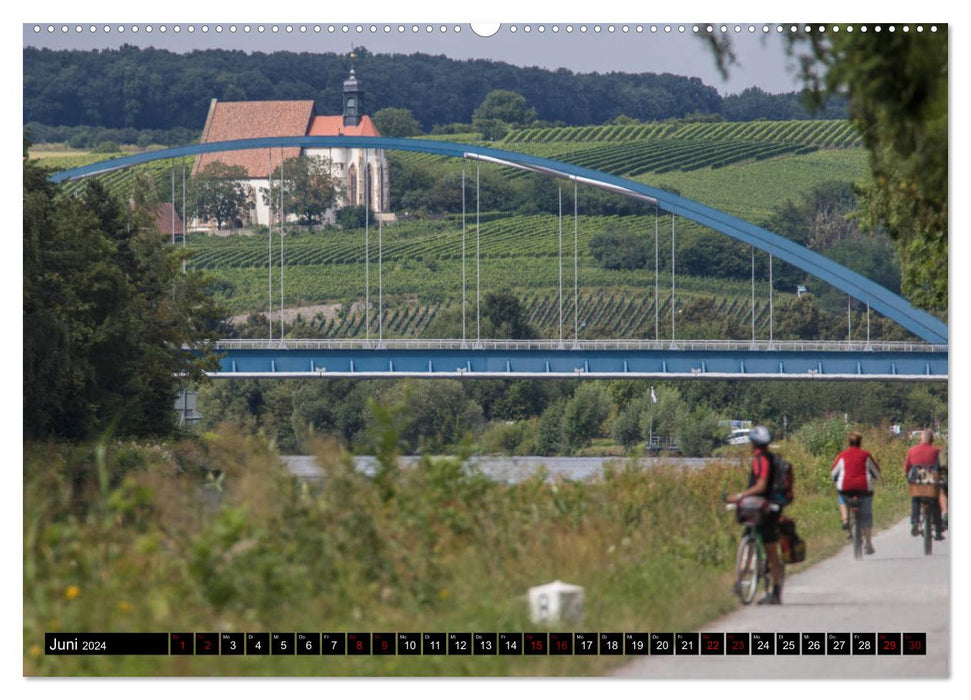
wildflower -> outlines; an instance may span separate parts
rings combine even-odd
[[[35,658],[40,656],[42,652],[40,646],[33,644],[30,649],[30,655]]]
[[[76,585],[70,585],[65,591],[65,598],[68,600],[73,600],[77,598],[80,594],[80,588]]]
[[[131,612],[132,608],[131,604],[126,601],[121,601],[118,606],[120,613],[127,613]]]

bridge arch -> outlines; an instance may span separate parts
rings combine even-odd
[[[869,279],[821,255],[772,232],[725,212],[678,195],[627,179],[555,160],[483,146],[440,141],[378,137],[338,136],[298,136],[248,139],[197,144],[118,158],[55,173],[49,179],[54,182],[70,181],[154,161],[217,152],[282,147],[319,148],[364,148],[409,151],[489,162],[571,180],[656,204],[664,211],[688,219],[773,255],[830,284],[877,311],[929,343],[945,344],[949,341],[947,325],[926,312],[915,308],[903,298]]]

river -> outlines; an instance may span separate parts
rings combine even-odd
[[[557,476],[572,480],[583,480],[602,473],[604,465],[608,463],[619,464],[635,462],[642,468],[648,469],[662,465],[675,465],[699,470],[711,463],[727,461],[725,459],[665,457],[646,457],[635,460],[619,457],[555,457],[533,456],[517,457],[495,456],[476,457],[468,458],[466,465],[477,465],[484,474],[494,480],[509,483],[516,483],[529,478],[544,465],[550,478]],[[323,478],[323,470],[317,464],[314,456],[281,456],[291,474],[303,480],[318,480]],[[357,469],[366,474],[374,474],[377,463],[376,457],[358,456],[353,458]],[[418,456],[400,456],[397,461],[402,468],[415,467],[422,458]]]

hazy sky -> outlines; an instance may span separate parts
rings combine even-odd
[[[487,58],[524,66],[537,66],[550,69],[565,68],[577,72],[649,72],[696,76],[723,94],[740,91],[754,85],[771,92],[787,92],[800,87],[773,24],[769,36],[763,36],[761,24],[750,34],[747,25],[741,25],[742,33],[734,34],[734,25],[729,26],[740,65],[733,67],[727,82],[720,77],[711,52],[692,33],[689,23],[682,35],[674,24],[669,34],[661,24],[653,34],[650,24],[559,24],[555,33],[553,24],[503,25],[495,35],[486,38],[476,35],[468,24],[448,24],[443,34],[440,25],[420,25],[416,34],[412,25],[404,25],[405,32],[398,32],[399,26],[372,23],[336,25],[332,34],[328,24],[264,24],[264,33],[258,33],[257,24],[236,24],[236,33],[230,32],[230,24],[196,24],[192,33],[184,23],[177,34],[170,23],[162,34],[159,25],[150,25],[110,24],[110,33],[100,23],[92,33],[88,23],[77,33],[77,25],[23,24],[24,46],[87,50],[118,47],[125,43],[183,52],[197,49],[216,48],[261,51],[347,52],[355,45],[367,47],[372,53],[421,53],[443,54],[456,59]]]

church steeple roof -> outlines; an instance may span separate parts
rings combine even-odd
[[[343,88],[344,92],[358,92],[362,90],[361,82],[356,76],[354,68],[351,67],[349,76],[343,83]]]
[[[350,70],[350,74],[343,84],[343,123],[345,127],[355,127],[359,124],[364,113],[363,102],[364,91],[361,82],[356,76],[353,65]]]

